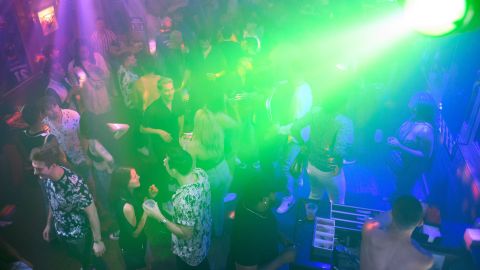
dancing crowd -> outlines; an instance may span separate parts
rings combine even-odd
[[[332,203],[345,204],[347,182],[343,167],[351,155],[354,142],[354,123],[347,115],[349,100],[348,89],[340,89],[318,97],[306,79],[305,72],[296,61],[277,62],[271,59],[272,48],[280,41],[278,32],[285,19],[284,13],[290,2],[260,1],[238,1],[237,5],[210,2],[204,6],[192,0],[148,17],[144,36],[113,32],[103,17],[96,18],[96,28],[92,36],[74,40],[71,52],[51,45],[44,47],[43,79],[22,110],[22,118],[28,125],[19,140],[21,152],[39,179],[48,212],[43,238],[47,241],[59,241],[86,269],[106,267],[101,257],[105,251],[104,237],[118,241],[126,269],[223,269],[276,269],[295,260],[295,248],[287,238],[280,236],[272,209],[280,215],[289,211],[298,201],[297,189],[308,179],[311,200],[321,200],[325,194]],[[392,149],[391,166],[398,181],[398,196],[411,194],[414,183],[427,170],[433,149],[435,106],[428,93],[418,93],[411,101],[412,117],[401,126],[397,137],[389,137],[388,142]],[[236,199],[236,211],[226,266],[213,265],[208,259],[211,244],[225,235],[226,203]]]

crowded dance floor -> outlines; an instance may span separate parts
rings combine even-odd
[[[469,0],[0,0],[0,270],[154,269],[251,270],[262,269],[415,270],[480,270],[480,17],[480,2]]]

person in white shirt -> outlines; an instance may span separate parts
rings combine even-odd
[[[120,49],[116,46],[115,46],[118,41],[118,37],[114,32],[107,28],[104,18],[98,17],[95,23],[96,30],[92,34],[90,38],[94,50],[102,55],[107,58],[112,54],[115,55],[119,55]]]
[[[178,182],[179,187],[173,196],[172,201],[174,213],[172,218],[167,219],[159,208],[157,204],[152,207],[143,206],[145,213],[151,218],[159,222],[163,223],[172,234],[172,247],[173,253],[177,256],[176,261],[177,269],[181,270],[186,269],[192,269],[205,270],[210,269],[207,255],[209,251],[211,238],[211,192],[207,174],[202,169],[194,168],[192,157],[184,150],[177,148],[168,152],[164,160],[164,164],[168,174]]]
[[[68,109],[61,109],[55,99],[51,97],[46,97],[41,101],[42,111],[46,117],[43,119],[43,123],[47,125],[51,134],[55,136],[61,149],[66,155],[68,160],[74,168],[74,171],[81,175],[86,180],[90,178],[90,161],[86,155],[83,148],[79,133],[80,119],[80,115],[76,111]]]
[[[107,87],[110,76],[110,72],[107,64],[101,54],[92,51],[85,41],[78,40],[75,45],[75,52],[74,59],[69,64],[68,69],[69,75],[73,82],[75,87],[78,87],[81,99],[81,105],[84,107],[78,111],[89,111],[96,114],[103,114],[109,112],[111,108],[111,103]]]

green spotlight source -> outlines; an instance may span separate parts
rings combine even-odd
[[[405,0],[404,13],[407,21],[413,29],[423,34],[433,36],[441,36],[452,32],[461,26],[467,14],[467,0]]]

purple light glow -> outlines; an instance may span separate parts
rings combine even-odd
[[[83,38],[88,39],[93,31],[95,30],[95,20],[100,14],[96,11],[100,8],[95,6],[95,0],[81,0],[77,1],[77,5],[76,10],[78,14],[77,20],[78,34],[79,38]]]

